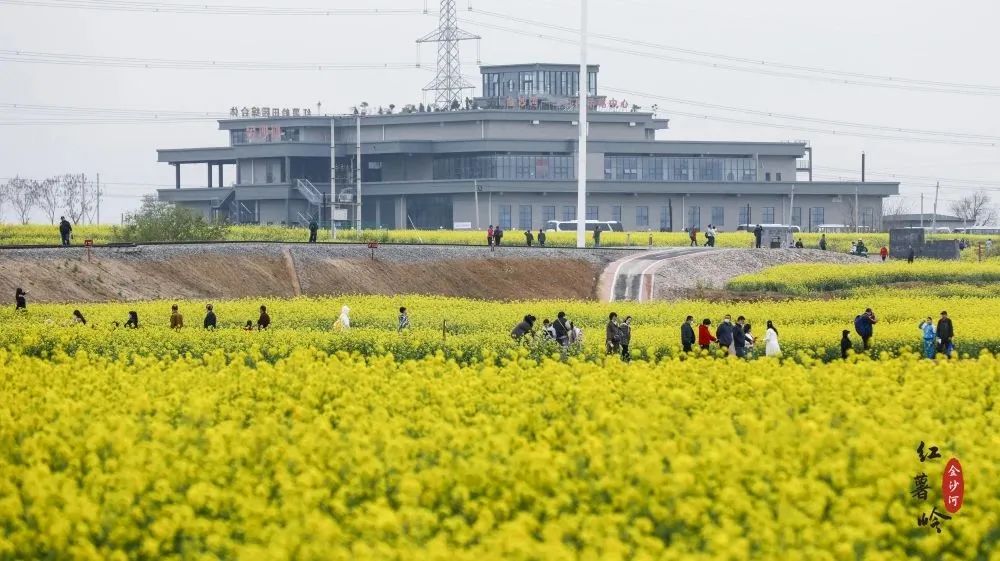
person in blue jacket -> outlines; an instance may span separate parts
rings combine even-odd
[[[936,338],[937,336],[934,324],[930,316],[928,316],[920,325],[919,327],[922,333],[922,339],[924,355],[929,359],[935,358],[936,350]]]

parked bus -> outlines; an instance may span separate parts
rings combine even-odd
[[[620,232],[624,231],[622,224],[616,221],[585,220],[585,230],[592,232],[599,227],[603,231],[611,231]],[[551,220],[547,222],[545,228],[547,231],[568,232],[573,232],[577,231],[578,220],[560,221]]]
[[[760,224],[761,227],[765,229],[785,229],[791,233],[797,233],[801,232],[801,228],[796,225],[766,224]],[[739,224],[736,231],[744,231],[753,232],[758,224]]]
[[[973,235],[1000,235],[1000,228],[996,227],[991,227],[978,226],[974,227],[958,228],[952,230],[956,233],[959,233]]]

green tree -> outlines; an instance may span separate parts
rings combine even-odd
[[[200,213],[168,203],[159,201],[147,196],[138,212],[126,216],[123,226],[113,226],[112,239],[116,242],[190,241],[216,241],[224,239],[229,225],[207,221]]]

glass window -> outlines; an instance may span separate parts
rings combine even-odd
[[[499,205],[499,225],[504,229],[511,229],[511,205],[507,205]]]
[[[599,217],[599,207],[596,205],[587,205],[586,210],[586,220],[599,220],[598,215]]]
[[[246,130],[230,130],[231,141],[231,145],[241,145],[247,143],[246,134]]]
[[[816,227],[825,223],[825,207],[811,207],[809,210],[809,222],[808,227],[809,231],[815,231]]]
[[[541,206],[542,214],[542,223],[544,224],[550,221],[554,221],[556,218],[556,207],[553,205]]]
[[[667,231],[672,229],[671,219],[670,212],[670,207],[666,206],[660,206],[660,221],[659,225],[660,231]]]
[[[771,172],[765,172],[765,181],[770,182],[771,180]]]
[[[775,215],[775,207],[761,207],[761,219],[763,223],[771,224],[775,223],[774,219]]]
[[[300,142],[300,129],[297,127],[285,127],[281,129],[281,142]]]
[[[711,212],[711,224],[716,227],[725,225],[724,212],[724,207],[718,206],[713,206]]]
[[[701,229],[701,215],[699,206],[689,206],[687,209],[687,228],[697,228]]]
[[[861,226],[865,228],[874,228],[874,208],[870,207],[862,208],[862,217]]]
[[[263,159],[253,159],[253,184],[261,184],[266,183],[267,173],[267,167],[266,165],[267,161]]]
[[[649,206],[636,206],[636,227],[648,228],[649,224]]]
[[[748,206],[741,206],[739,209],[738,225],[746,225],[750,223],[749,212],[750,210]]]
[[[613,205],[611,208],[612,213],[611,214],[611,221],[621,222],[622,218],[622,205]]]
[[[775,176],[775,180],[779,182],[783,181],[782,180],[782,176],[781,172],[776,172]]]
[[[792,219],[791,224],[793,225],[802,226],[802,207],[794,207],[792,210]]]
[[[597,96],[597,72],[588,72],[588,92],[590,96]]]
[[[519,205],[519,219],[518,224],[519,228],[524,229],[530,230],[532,227],[532,206],[528,205]]]
[[[576,206],[565,205],[567,206],[563,206],[563,213],[562,220],[565,221],[576,220]]]
[[[238,161],[237,174],[238,174],[237,181],[240,184],[253,184],[253,159],[244,159]]]

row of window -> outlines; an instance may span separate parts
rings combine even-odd
[[[259,127],[251,127],[230,131],[231,143],[232,146],[248,144],[286,142],[299,142],[301,138],[301,129],[296,127],[261,126]]]
[[[433,163],[433,179],[506,179],[529,180],[571,180],[576,178],[575,169],[575,157],[571,155],[495,155],[451,156],[436,158]]]
[[[557,205],[541,205],[541,220],[536,223],[533,219],[533,207],[529,205],[518,205],[517,229],[533,229],[557,219]],[[809,224],[802,225],[802,207],[794,207],[792,211],[792,225],[803,227],[810,232],[816,227],[825,223],[825,207],[809,207]],[[775,207],[758,207],[757,219],[752,222],[748,217],[748,207],[739,208],[738,223],[734,225],[755,223],[776,224]],[[684,228],[703,228],[701,206],[687,206]],[[634,228],[641,229],[650,227],[650,206],[636,206]],[[512,205],[499,205],[498,223],[505,229],[511,229],[514,225],[512,218]],[[726,226],[725,208],[716,206],[710,208],[711,220],[707,223],[719,227]],[[663,230],[672,229],[669,206],[659,206],[659,228]],[[561,207],[560,220],[568,221],[577,219],[577,206],[565,205]],[[864,208],[861,217],[861,227],[874,228],[874,208]],[[586,220],[600,220],[598,205],[588,205],[586,211]],[[609,220],[622,222],[622,205],[612,205]]]
[[[732,157],[728,158],[704,157],[631,156],[615,155],[606,155],[604,159],[604,178],[608,180],[631,181],[700,181],[753,182],[757,180],[756,164],[753,158]]]
[[[579,88],[579,71],[545,71],[532,71],[489,73],[482,74],[483,86],[483,97],[491,98],[524,95],[546,95],[565,97],[577,96]],[[588,96],[596,96],[597,86],[597,72],[588,72]]]

